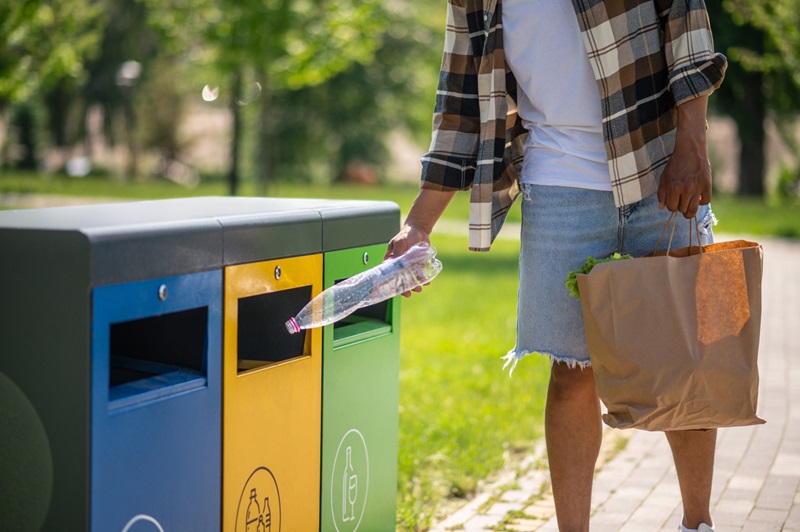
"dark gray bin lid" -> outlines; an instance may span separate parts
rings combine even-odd
[[[387,242],[399,229],[400,211],[396,203],[384,201],[262,198],[236,198],[239,208],[238,215],[219,217],[224,233],[224,264],[229,265],[306,254],[314,252],[324,252],[383,243]],[[310,239],[310,234],[301,229],[309,210],[316,211],[320,225],[319,241]]]
[[[211,214],[209,202],[178,199],[48,208],[0,212],[0,230],[21,230],[36,234],[36,238],[43,238],[43,245],[52,240],[62,238],[68,234],[79,234],[87,240],[90,257],[90,279],[93,286],[175,275],[217,268],[221,267],[222,237],[219,224]]]
[[[0,230],[32,231],[44,236],[43,244],[66,233],[79,233],[87,239],[91,255],[91,278],[93,286],[202,271],[235,264],[322,252],[386,242],[399,228],[399,209],[395,203],[347,200],[208,197],[190,198],[0,212]]]

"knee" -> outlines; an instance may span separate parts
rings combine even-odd
[[[570,367],[565,364],[556,362],[552,366],[551,370],[550,387],[557,399],[561,396],[573,397],[577,395],[587,395],[596,396],[596,391],[592,368]]]

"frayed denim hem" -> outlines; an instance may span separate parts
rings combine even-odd
[[[713,211],[709,208],[705,216],[698,222],[700,234],[707,237],[711,234],[711,227],[718,225],[718,220],[715,215]]]
[[[505,362],[502,368],[503,372],[510,364],[509,373],[510,378],[518,362],[527,356],[535,353],[541,355],[549,357],[551,366],[556,363],[563,363],[572,369],[578,367],[583,369],[592,367],[590,360],[582,361],[576,360],[574,357],[539,351],[518,351],[512,348],[506,355],[500,358]]]

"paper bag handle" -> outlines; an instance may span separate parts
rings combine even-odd
[[[671,223],[672,227],[668,243],[666,254],[669,255],[676,225],[678,220],[677,215],[677,211],[672,211],[667,221],[657,243],[653,254],[657,253],[667,229]],[[692,225],[694,225],[698,241],[698,249],[700,254],[703,254],[702,246],[700,243],[699,223],[696,216],[689,220],[689,253],[691,256],[693,236],[692,238]],[[692,224],[692,219],[695,223]]]

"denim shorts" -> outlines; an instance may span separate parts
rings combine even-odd
[[[620,208],[616,208],[611,192],[568,187],[522,184],[522,216],[517,325],[517,344],[504,358],[512,373],[518,361],[528,354],[537,353],[549,356],[551,363],[558,362],[574,367],[591,367],[585,336],[580,301],[569,296],[564,281],[570,271],[580,269],[589,255],[600,260],[616,252],[639,257],[654,251],[670,214],[667,209],[661,210],[655,193],[639,202]],[[716,222],[710,206],[700,206],[697,213],[701,244],[714,242],[711,227]],[[679,213],[671,247],[676,248],[689,246],[689,222]],[[668,229],[660,248],[666,249],[670,231]]]

